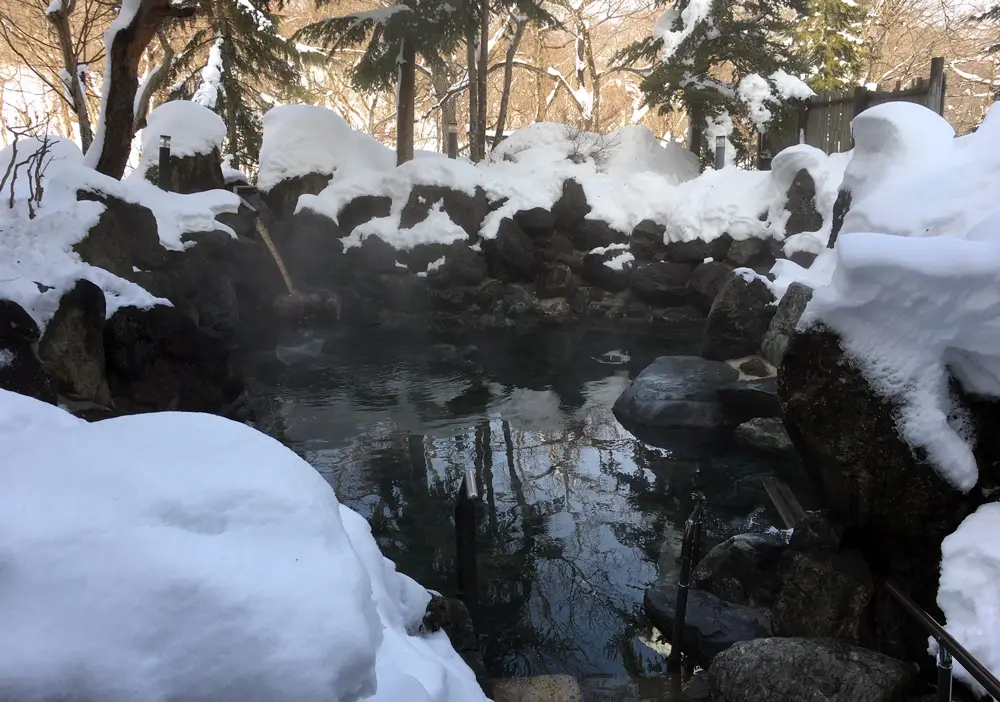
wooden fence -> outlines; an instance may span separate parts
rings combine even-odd
[[[919,78],[911,86],[904,89],[898,81],[894,91],[872,91],[860,86],[851,91],[830,91],[822,93],[811,99],[799,110],[796,124],[781,132],[762,135],[759,141],[759,159],[761,168],[769,168],[770,157],[788,146],[805,143],[829,153],[843,152],[852,149],[851,121],[867,108],[888,102],[903,101],[921,104],[943,115],[944,110],[945,82],[944,59],[940,57],[932,59],[929,79]]]

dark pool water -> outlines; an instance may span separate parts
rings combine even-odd
[[[643,592],[656,579],[674,577],[682,524],[700,500],[706,505],[710,541],[749,529],[764,530],[778,523],[759,481],[763,475],[786,473],[794,468],[723,439],[698,452],[640,442],[619,425],[609,409],[633,376],[658,355],[695,353],[701,329],[679,327],[664,333],[643,336],[575,331],[459,340],[479,347],[476,365],[448,363],[445,354],[428,340],[396,335],[337,336],[314,343],[310,351],[279,363],[272,353],[245,358],[253,375],[282,397],[287,442],[327,478],[343,502],[366,516],[385,555],[427,587],[449,594],[455,591],[453,508],[464,470],[475,469],[483,494],[479,528],[480,631],[485,635],[485,662],[494,678],[565,672],[579,678],[589,700],[666,699],[662,682],[665,667],[642,615]]]

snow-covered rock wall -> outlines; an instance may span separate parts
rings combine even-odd
[[[209,415],[169,413],[124,417],[88,424],[53,406],[0,389],[0,449],[3,453],[0,557],[6,565],[0,674],[0,690],[7,699],[85,698],[129,702],[176,699],[219,702],[254,699],[330,702],[424,700],[431,702],[473,702],[486,699],[471,672],[442,633],[421,633],[421,623],[431,595],[382,556],[363,517],[339,505],[331,488],[314,469],[281,444],[245,426]]]

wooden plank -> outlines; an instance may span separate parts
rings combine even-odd
[[[787,528],[794,528],[805,516],[805,512],[787,484],[776,477],[766,476],[761,479],[764,488]]]

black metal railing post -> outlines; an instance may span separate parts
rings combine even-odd
[[[938,639],[937,665],[938,671],[938,685],[937,698],[938,702],[952,702],[952,657],[945,646]]]
[[[458,497],[455,508],[457,593],[459,599],[465,603],[473,622],[477,623],[478,597],[477,560],[476,553],[476,526],[475,505],[478,498],[478,490],[475,471],[470,469],[466,471],[459,489]]]
[[[670,654],[668,658],[668,672],[680,672],[684,661],[683,648],[686,608],[691,575],[693,568],[692,562],[700,550],[700,545],[696,543],[700,538],[702,505],[698,505],[686,522],[683,537],[680,560],[680,574],[679,578]]]
[[[158,186],[161,190],[170,191],[171,175],[170,169],[171,139],[169,135],[161,135],[159,145],[158,178]]]
[[[458,155],[458,125],[452,121],[448,126],[447,130],[447,154],[450,159],[457,159]]]

